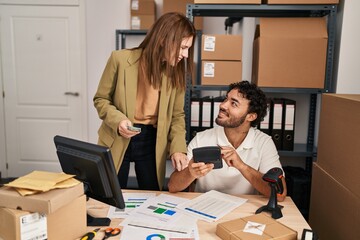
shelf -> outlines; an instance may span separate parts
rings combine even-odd
[[[314,94],[323,93],[325,89],[309,88],[282,88],[264,87],[259,87],[266,93],[297,93]],[[229,86],[225,85],[193,85],[192,88],[193,91],[207,90],[210,91],[227,91]]]
[[[295,150],[291,151],[278,150],[279,155],[283,157],[312,157],[310,158],[316,157],[316,150],[309,150],[307,146],[307,144],[294,144],[294,149]]]
[[[319,89],[307,88],[285,88],[259,87],[266,93],[274,93],[307,94],[310,98],[308,135],[306,144],[294,144],[294,151],[286,151],[280,150],[279,155],[285,157],[305,157],[307,160],[307,170],[311,169],[311,159],[316,157],[316,149],[314,149],[314,141],[315,123],[317,104],[317,94],[335,92],[336,83],[333,79],[333,73],[334,55],[336,31],[337,5],[326,4],[322,5],[270,5],[262,4],[258,5],[234,4],[187,4],[187,17],[193,22],[195,17],[284,17],[327,17],[328,39],[328,43],[326,61],[325,77],[324,82],[324,88]],[[198,66],[198,74],[194,85],[189,84],[187,88],[187,94],[185,104],[185,109],[187,113],[187,117],[186,121],[188,126],[190,126],[190,121],[189,116],[191,109],[190,105],[192,93],[200,92],[204,90],[213,91],[227,91],[229,86],[209,85],[201,85],[199,74],[200,69]]]
[[[128,30],[117,30],[115,31],[116,41],[116,50],[122,49],[126,48],[126,44],[125,46],[126,40],[126,36],[129,35],[143,35],[145,36],[147,32],[147,30],[136,30],[130,29]],[[119,41],[120,41],[119,36],[121,36],[121,48]]]
[[[258,5],[234,4],[188,4],[187,13],[190,16],[216,16],[231,17],[235,16],[252,17],[316,17],[320,17],[328,15],[332,11],[337,8],[337,5],[268,5],[264,4]]]
[[[312,90],[309,91],[301,89],[299,91],[304,93],[308,92],[313,93],[334,93],[336,85],[333,79],[334,50],[335,46],[336,28],[336,23],[337,5],[330,4],[320,5],[300,5],[296,4],[286,5],[271,5],[261,4],[257,5],[255,4],[251,5],[243,4],[187,4],[187,16],[192,22],[195,17],[201,16],[204,17],[323,17],[327,16],[328,32],[328,42],[327,55],[324,84],[324,89]],[[298,90],[291,90],[284,90],[290,92],[298,92]],[[268,92],[273,92],[273,89],[269,89]],[[275,93],[280,91],[275,89]]]

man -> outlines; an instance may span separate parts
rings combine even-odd
[[[279,156],[274,143],[270,136],[255,128],[265,116],[267,112],[267,104],[265,94],[254,84],[242,80],[241,82],[230,84],[225,100],[220,104],[219,113],[216,119],[216,123],[220,126],[197,133],[188,146],[188,158],[191,159],[187,167],[181,171],[175,171],[171,174],[168,186],[170,192],[177,192],[193,186],[195,183],[195,191],[200,192],[205,192],[211,190],[215,190],[230,194],[254,194],[257,192],[269,197],[271,190],[268,184],[261,178],[265,173],[272,168],[277,167],[281,168],[281,164],[279,160]],[[205,146],[220,146],[223,162],[223,168],[219,169],[213,169],[215,164],[206,164],[202,162],[195,163],[192,158],[192,149]],[[278,201],[283,201],[287,194],[285,179],[281,178],[284,188],[283,194],[278,194]]]

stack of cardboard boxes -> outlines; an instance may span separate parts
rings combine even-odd
[[[46,192],[38,194],[26,196],[21,196],[14,188],[6,187],[0,188],[0,239],[9,240],[32,239],[49,239],[54,240],[75,239],[79,238],[86,233],[87,229],[86,222],[86,197],[84,194],[84,188],[82,183],[73,187],[64,189],[56,189]]]
[[[277,87],[300,88],[324,88],[324,79],[326,66],[327,44],[327,30],[325,18],[260,18],[258,26],[255,35],[253,57],[253,68],[252,81],[256,83],[261,87]]]
[[[202,37],[201,58],[202,62],[201,79],[201,85],[227,85],[231,83],[241,81],[242,79],[242,35],[203,35]]]
[[[131,27],[131,29],[136,30],[146,30],[150,28],[155,21],[156,17],[156,5],[154,0],[131,0],[130,7],[131,19],[130,23]]]
[[[360,94],[323,94],[322,98],[320,118],[317,161],[313,166],[309,223],[313,230],[318,233],[320,239],[333,240],[344,239],[351,240],[360,239],[360,184],[359,177],[360,163],[359,159],[360,153]]]

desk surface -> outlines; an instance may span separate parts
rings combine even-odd
[[[242,205],[216,222],[210,223],[201,220],[197,221],[200,239],[212,240],[211,239],[221,240],[216,234],[216,226],[218,223],[252,215],[260,207],[267,204],[268,198],[258,195],[241,195],[242,198],[248,199],[246,203]],[[277,220],[298,232],[298,239],[301,239],[301,236],[303,229],[310,229],[310,227],[290,197],[288,197],[279,204],[285,207],[282,209],[283,217]],[[88,213],[96,217],[106,217],[108,212],[109,206],[95,200],[91,199],[88,202]],[[202,193],[184,192],[173,194],[166,192],[156,192],[159,193],[165,193],[179,197],[191,199],[201,194]],[[122,219],[113,219],[111,222],[111,227],[118,226]],[[100,230],[94,239],[102,239],[104,233]],[[140,192],[137,190],[123,190],[123,192]],[[120,239],[120,236],[110,238],[113,240]],[[97,227],[88,227],[89,232],[90,231]],[[103,226],[101,230],[106,229]]]

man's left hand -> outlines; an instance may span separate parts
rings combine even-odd
[[[223,159],[229,167],[234,167],[240,170],[240,168],[244,163],[239,156],[234,148],[229,146],[221,146],[221,154]]]

